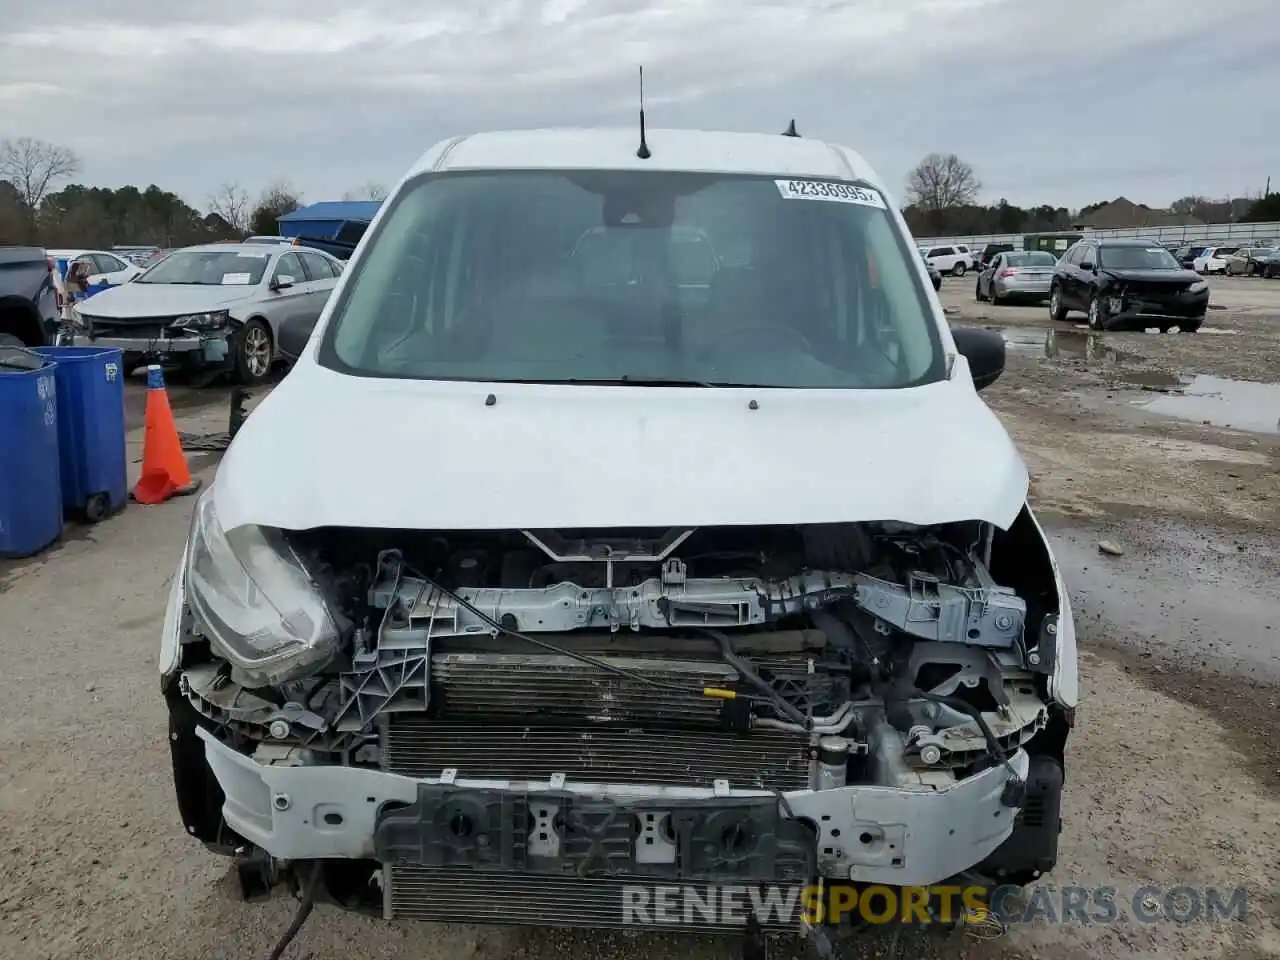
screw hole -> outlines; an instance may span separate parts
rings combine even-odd
[[[340,826],[344,821],[343,817],[340,813],[332,812],[324,814],[324,820],[326,824],[333,826]]]

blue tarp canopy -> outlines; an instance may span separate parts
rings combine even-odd
[[[307,236],[332,239],[336,238],[344,223],[351,222],[368,224],[381,206],[381,201],[327,201],[307,205],[281,217],[277,221],[280,235],[286,237]]]

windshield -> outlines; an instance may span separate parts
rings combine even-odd
[[[1165,248],[1154,246],[1104,246],[1099,248],[1099,265],[1105,268],[1135,270],[1183,270],[1180,264]]]
[[[1011,253],[1006,254],[1007,265],[1011,267],[1051,267],[1056,265],[1057,259],[1047,252],[1031,251],[1033,252]]]
[[[179,251],[171,254],[137,277],[133,282],[148,284],[216,285],[255,285],[261,281],[269,262],[270,253],[223,251]]]
[[[666,383],[826,388],[900,387],[942,379],[945,368],[938,332],[911,248],[877,192],[852,184],[665,172],[578,171],[457,173],[425,177],[397,194],[348,279],[323,338],[319,362],[351,373],[388,377],[490,381]]]

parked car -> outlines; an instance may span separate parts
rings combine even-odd
[[[85,264],[88,271],[87,285],[100,291],[105,287],[117,287],[142,273],[142,268],[124,257],[106,250],[49,250],[49,259],[54,261],[54,281],[60,304],[67,293],[63,284],[68,272],[75,264]]]
[[[923,252],[920,252],[921,259],[925,266],[935,291],[940,291],[942,283],[942,275],[934,265],[925,257]]]
[[[1080,241],[1057,263],[1051,283],[1049,312],[1052,320],[1061,323],[1073,309],[1087,312],[1091,329],[1116,329],[1157,327],[1164,332],[1176,327],[1185,332],[1195,332],[1202,325],[1209,302],[1208,284],[1192,271],[1186,269],[1163,247],[1141,239],[1098,239]]]
[[[1263,276],[1276,261],[1278,248],[1274,247],[1248,246],[1239,248],[1235,253],[1225,257],[1225,272],[1232,276]]]
[[[293,316],[280,329],[300,358],[286,379],[249,415],[200,499],[170,590],[159,654],[178,807],[187,834],[237,861],[245,893],[287,882],[325,902],[391,919],[582,926],[642,924],[621,896],[668,884],[849,884],[927,885],[974,874],[1030,884],[1056,863],[1064,758],[1078,696],[1076,640],[1068,593],[1028,497],[1028,473],[1007,432],[977,392],[1002,373],[1005,345],[993,330],[952,329],[914,262],[907,227],[873,169],[853,150],[812,140],[686,130],[527,130],[453,138],[428,150],[386,201],[316,327]],[[707,290],[691,288],[674,310],[668,261],[676,224],[704,231],[725,255]],[[573,258],[574,243],[597,228],[611,236],[629,281],[612,258]],[[675,909],[683,925],[699,925],[699,911]]]
[[[43,248],[24,246],[0,246],[0,345],[33,347],[52,344],[57,336],[58,316],[53,262]]]
[[[1192,267],[1195,272],[1202,274],[1226,274],[1227,263],[1225,258],[1238,251],[1239,246],[1222,246],[1220,247],[1206,247],[1193,261]]]
[[[1057,260],[1052,254],[1042,251],[1015,251],[999,253],[978,276],[975,291],[975,299],[979,301],[989,300],[994,304],[1015,300],[1033,300],[1042,301],[1048,298]]]
[[[324,253],[281,245],[241,244],[213,244],[176,250],[125,285],[99,293],[78,308],[78,321],[89,341],[122,349],[126,370],[154,360],[178,361],[189,367],[227,366],[243,384],[256,384],[267,378],[276,359],[279,326],[285,319],[299,317],[314,322],[321,312],[341,272],[341,263]]]
[[[1175,250],[1173,255],[1180,265],[1186,269],[1192,269],[1195,259],[1201,255],[1203,251],[1209,248],[1211,244],[1204,242],[1189,244],[1184,244]]]
[[[985,269],[997,255],[1001,253],[1014,251],[1016,248],[1014,244],[1009,242],[1002,242],[996,243],[992,242],[985,245],[976,262],[974,269],[981,271]]]
[[[953,275],[959,277],[964,276],[967,270],[973,268],[973,258],[966,247],[961,245],[943,245],[923,249],[926,260],[941,273]]]

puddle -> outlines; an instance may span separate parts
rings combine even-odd
[[[1174,374],[1159,370],[1127,368],[1126,364],[1141,364],[1146,359],[1135,352],[1121,349],[1108,343],[1105,335],[1088,329],[1073,329],[1012,327],[999,330],[1009,352],[1022,355],[1083,361],[1087,364],[1099,361],[1121,364],[1119,368],[1107,371],[1107,378],[1122,386],[1129,386],[1137,389],[1163,392],[1182,388],[1184,380]]]
[[[1000,331],[1009,352],[1053,358],[1060,357],[1081,359],[1086,361],[1103,360],[1114,362],[1130,362],[1143,360],[1140,355],[1108,345],[1103,336],[1091,331],[1073,329],[1067,330],[1018,327],[1009,327]]]
[[[1208,375],[1197,375],[1178,393],[1169,394],[1140,404],[1146,411],[1214,426],[1270,434],[1280,433],[1280,384],[1232,380]]]

